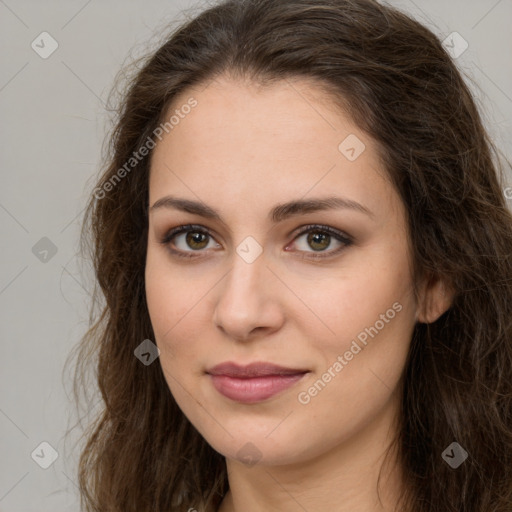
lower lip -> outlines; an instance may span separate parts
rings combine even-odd
[[[226,397],[232,400],[243,403],[256,403],[267,399],[289,388],[304,377],[305,373],[290,375],[273,375],[261,377],[245,378],[238,378],[221,375],[210,375],[213,384],[217,391]]]

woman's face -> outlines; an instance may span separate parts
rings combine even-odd
[[[179,110],[179,120],[157,145],[151,161],[149,230],[145,276],[147,300],[163,371],[171,392],[185,415],[212,447],[226,457],[250,464],[293,464],[336,452],[336,448],[369,441],[369,432],[384,432],[398,405],[397,387],[406,359],[418,308],[413,296],[404,207],[384,173],[374,142],[345,116],[313,85],[302,80],[283,82],[265,89],[221,78],[202,89],[190,89],[175,100],[172,111]],[[253,372],[221,367],[214,377],[215,366],[227,362],[243,367],[260,362],[289,369],[283,372],[268,366],[252,367]],[[195,225],[166,239],[171,230],[189,224]],[[198,102],[193,108],[183,108],[191,97]]]

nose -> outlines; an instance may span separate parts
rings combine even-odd
[[[258,335],[270,334],[280,329],[284,320],[284,313],[279,297],[279,281],[268,267],[263,253],[254,262],[248,263],[235,252],[231,270],[216,288],[218,294],[214,308],[213,319],[214,324],[228,336],[239,341],[248,341]]]

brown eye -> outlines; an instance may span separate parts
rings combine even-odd
[[[189,231],[186,235],[186,242],[189,247],[195,250],[203,249],[207,246],[208,240],[209,235],[202,232],[194,231]]]
[[[331,235],[319,232],[310,232],[307,237],[307,241],[311,248],[316,251],[320,251],[328,248],[331,242]]]
[[[193,257],[201,255],[207,252],[202,250],[204,249],[221,247],[215,241],[211,234],[204,228],[200,226],[190,225],[184,225],[173,229],[166,234],[161,241],[163,245],[168,247],[169,251],[176,256]]]

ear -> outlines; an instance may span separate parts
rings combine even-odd
[[[451,287],[449,287],[445,281],[438,277],[430,276],[424,280],[420,293],[419,302],[417,307],[416,316],[417,321],[421,323],[433,323],[444,313],[449,309],[452,304],[455,293]]]

